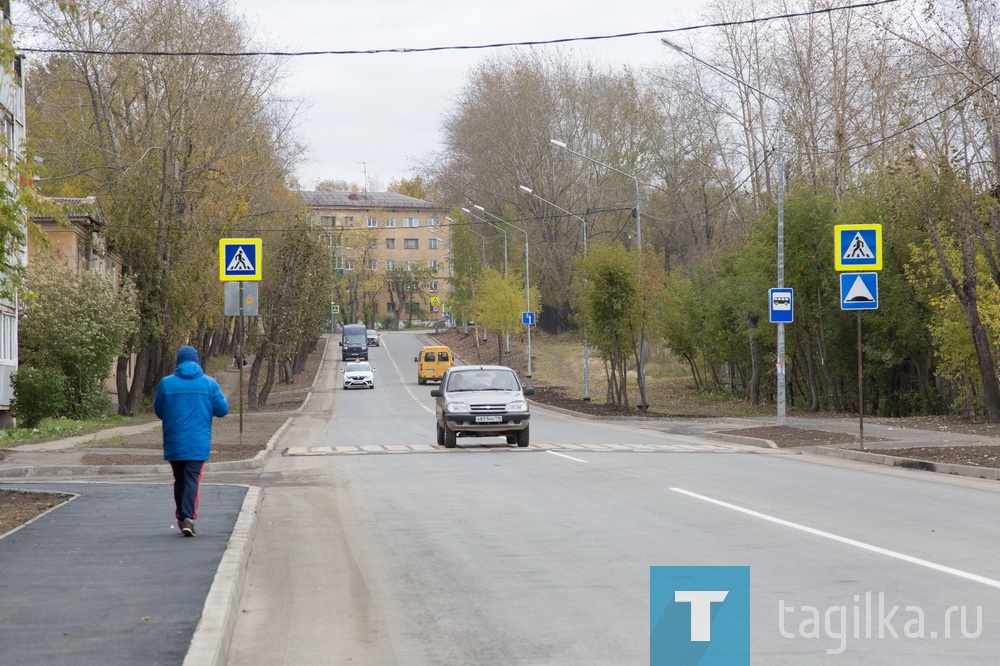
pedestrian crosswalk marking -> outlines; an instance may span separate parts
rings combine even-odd
[[[745,452],[749,450],[761,450],[756,447],[744,445],[721,443],[675,443],[653,444],[627,443],[603,444],[591,443],[563,444],[539,443],[523,448],[502,444],[462,443],[453,449],[426,444],[403,445],[399,444],[373,445],[301,447],[288,447],[281,452],[285,456],[314,456],[382,454],[431,453],[510,451],[514,452],[551,451],[605,452],[610,453],[624,452],[725,453]]]

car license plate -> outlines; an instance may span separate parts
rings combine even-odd
[[[476,416],[476,423],[498,423],[502,422],[502,417],[498,415],[491,415],[487,416]]]

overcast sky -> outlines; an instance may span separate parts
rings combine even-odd
[[[352,0],[229,0],[235,14],[244,16],[256,35],[257,45],[267,50],[295,51],[371,49],[462,45],[541,40],[674,28],[697,23],[708,0]],[[440,149],[439,129],[443,115],[453,107],[456,95],[473,64],[499,50],[473,50],[410,54],[296,56],[287,61],[286,95],[309,99],[310,106],[302,112],[298,133],[309,152],[297,175],[303,188],[310,189],[320,180],[335,179],[362,184],[365,171],[384,188],[391,180],[414,175],[415,163]],[[576,43],[559,47],[613,64],[650,65],[670,57],[656,36],[639,36],[596,42]]]

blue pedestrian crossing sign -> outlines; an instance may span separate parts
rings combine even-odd
[[[261,263],[261,251],[262,241],[258,238],[250,239],[220,239],[219,244],[220,268],[220,281],[258,281],[262,280]]]
[[[880,224],[856,224],[854,225],[835,225],[835,268],[839,271],[882,270],[882,228]]]
[[[769,290],[769,317],[770,323],[793,323],[793,289],[789,288],[773,288]]]
[[[522,325],[535,325],[535,312],[522,312]]]
[[[840,278],[841,310],[873,310],[878,309],[878,286],[877,273],[870,272],[868,273],[841,273]]]

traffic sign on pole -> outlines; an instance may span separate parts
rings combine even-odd
[[[878,309],[878,286],[877,273],[871,272],[869,273],[844,273],[840,276],[841,310],[873,310]]]
[[[522,325],[535,325],[535,312],[522,312]]]
[[[856,224],[854,225],[835,225],[835,269],[839,271],[882,270],[882,226],[878,224]]]
[[[220,268],[220,281],[260,281],[262,277],[261,265],[262,241],[258,238],[250,239],[220,239],[219,244]]]
[[[773,288],[769,290],[769,315],[770,323],[793,323],[793,289],[789,288]]]

